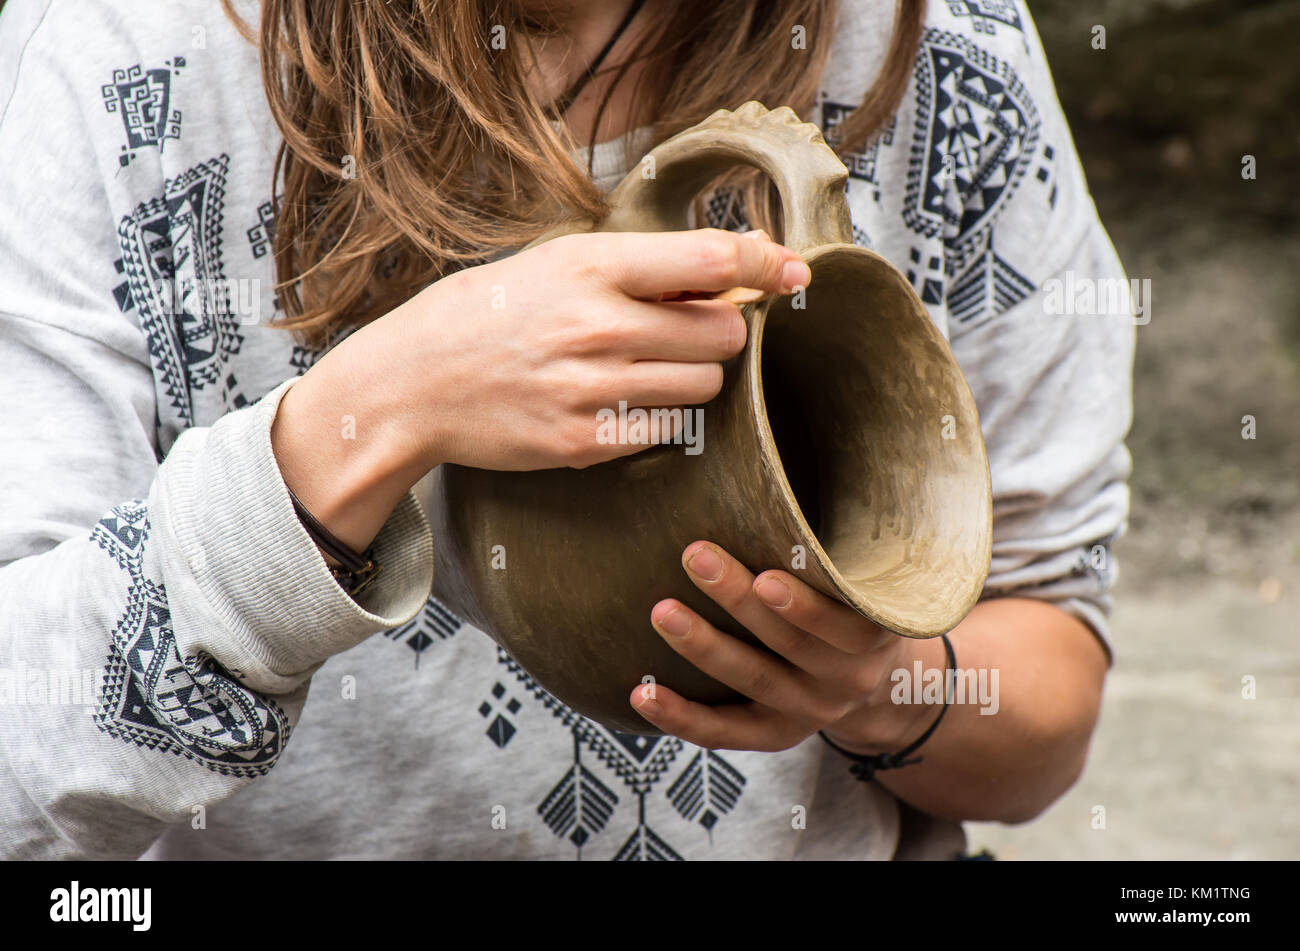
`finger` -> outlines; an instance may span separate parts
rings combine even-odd
[[[686,291],[675,294],[660,296],[664,300],[710,298],[727,301],[738,305],[742,305],[756,302],[768,296],[766,292],[754,288],[734,287],[727,290],[711,294],[707,292],[693,291]],[[769,241],[773,240],[767,232],[761,229],[754,229],[742,233],[742,237],[757,240]]]
[[[798,668],[816,676],[825,676],[847,660],[841,652],[813,634],[774,612],[755,593],[754,576],[741,564],[720,548],[709,543],[700,541],[687,546],[683,554],[683,563],[693,583],[768,647]]]
[[[776,656],[720,631],[697,613],[676,599],[667,599],[656,604],[651,613],[652,624],[672,649],[698,669],[747,697],[765,706],[806,722],[836,720],[835,711],[822,708],[822,703],[815,696],[809,679]]]
[[[794,251],[770,241],[758,240],[718,229],[701,229],[690,231],[601,235],[610,241],[613,249],[609,277],[614,285],[630,296],[657,302],[662,295],[688,290],[723,291],[738,286],[752,287],[770,293],[790,294],[796,286],[808,286],[811,279],[810,269]]]
[[[709,299],[666,303],[636,303],[626,319],[626,329],[617,343],[620,354],[634,360],[649,360],[695,362],[718,362],[735,356],[743,350],[747,336],[747,325],[738,305],[725,301]]]
[[[724,371],[720,363],[692,363],[653,361],[635,362],[620,371],[617,396],[631,407],[658,407],[696,406],[710,402],[720,392],[724,381]]]
[[[648,721],[663,732],[707,749],[749,750],[775,752],[790,748],[805,739],[811,731],[758,704],[727,704],[711,706],[687,700],[661,684],[655,684],[653,690],[647,690],[644,684],[633,689],[630,698],[633,708]]]
[[[663,417],[649,416],[645,432],[629,432],[628,439],[601,438],[600,434],[594,439],[590,458],[573,467],[577,468],[634,455],[662,445],[684,445],[688,448],[698,444],[698,440],[691,432],[678,439],[677,434],[682,428],[681,418],[686,412],[681,408],[657,408]],[[647,414],[655,412],[648,409]]]
[[[758,601],[770,612],[798,628],[814,635],[822,641],[841,652],[859,655],[890,646],[897,635],[875,624],[850,607],[823,594],[788,572],[770,569],[754,580],[753,591]]]

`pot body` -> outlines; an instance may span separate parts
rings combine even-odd
[[[583,470],[561,469],[532,472],[488,472],[444,464],[435,475],[435,590],[441,600],[488,632],[541,684],[571,708],[614,729],[644,733],[656,732],[629,705],[630,689],[650,677],[693,699],[712,704],[735,699],[733,692],[700,672],[669,648],[649,624],[652,606],[664,598],[677,597],[719,627],[753,642],[757,641],[690,583],[681,566],[681,553],[693,540],[708,539],[760,566],[789,565],[795,546],[809,542],[779,490],[779,476],[763,458],[746,361],[740,358],[727,367],[723,392],[703,409],[703,452],[690,456],[682,445],[667,444]]]

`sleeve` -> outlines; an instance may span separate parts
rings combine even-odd
[[[943,65],[945,55],[966,73],[965,127],[955,128],[952,150],[960,153],[951,194],[960,205],[945,236],[949,338],[977,401],[989,457],[994,506],[992,562],[984,597],[1017,596],[1048,600],[1087,623],[1113,657],[1109,634],[1110,592],[1117,568],[1111,545],[1126,529],[1131,461],[1124,442],[1132,417],[1132,373],[1136,319],[1130,284],[1095,209],[1034,27],[1026,10],[1020,20],[1024,33],[1000,26],[1001,45],[980,47],[952,34],[931,34],[930,60]]]
[[[335,584],[319,552],[297,521],[271,449],[270,426],[289,379],[254,404],[182,434],[159,464],[155,439],[155,400],[147,349],[139,329],[114,303],[111,262],[115,233],[103,166],[69,81],[70,63],[97,39],[42,35],[59,4],[13,0],[0,19],[0,254],[0,667],[0,856],[7,858],[133,858],[144,852],[168,823],[187,821],[266,773],[278,761],[302,708],[311,675],[328,657],[414,616],[427,599],[432,579],[432,541],[427,523],[412,493],[401,502],[375,541],[386,572],[355,602]]]

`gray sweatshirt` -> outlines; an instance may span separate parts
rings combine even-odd
[[[319,356],[274,327],[272,163],[279,140],[260,85],[257,53],[209,0],[7,0],[0,15],[0,626],[0,854],[9,857],[180,857],[853,858],[952,857],[965,846],[960,825],[922,817],[874,783],[860,783],[816,736],[784,753],[709,751],[678,740],[613,733],[559,704],[489,638],[430,598],[433,539],[416,488],[399,506],[375,540],[386,573],[354,602],[338,587],[292,510],[268,435],[280,396]],[[847,164],[855,237],[907,273],[962,364],[980,408],[995,500],[993,560],[986,594],[1040,597],[1081,618],[1105,641],[1115,539],[1126,520],[1133,321],[1130,302],[1077,292],[1128,286],[1090,198],[1035,31],[1020,1],[933,3],[913,79],[894,124]],[[871,85],[888,40],[885,4],[847,0],[816,120],[831,128]],[[608,188],[639,158],[613,143],[596,147],[594,176]]]

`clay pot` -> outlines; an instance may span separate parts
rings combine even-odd
[[[658,733],[629,706],[629,691],[649,677],[696,701],[719,703],[742,699],[673,653],[649,624],[656,601],[675,596],[726,632],[759,643],[689,581],[679,561],[684,548],[697,538],[716,542],[755,572],[779,566],[901,636],[932,637],[951,630],[976,603],[986,578],[991,546],[991,503],[988,467],[975,404],[962,372],[908,281],[880,255],[853,245],[843,166],[818,131],[786,108],[770,111],[753,101],[733,112],[723,110],[659,145],[611,194],[613,212],[597,231],[686,230],[691,201],[718,173],[738,164],[754,165],[773,179],[783,202],[786,245],[800,252],[814,274],[801,310],[790,297],[761,300],[743,307],[750,331],[746,350],[727,365],[722,394],[704,406],[704,450],[695,456],[670,443],[583,470],[499,472],[444,465],[434,474],[432,519],[437,557],[433,592],[452,609],[493,636],[541,685],[576,711],[614,729],[650,735]]]

